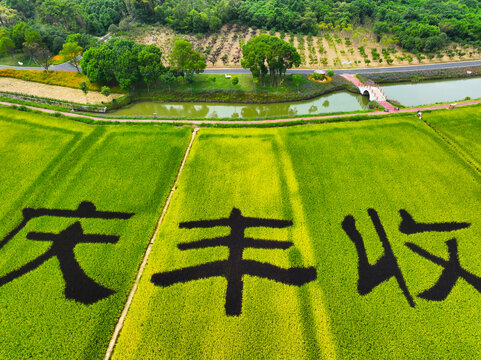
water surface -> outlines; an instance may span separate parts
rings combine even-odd
[[[467,96],[473,99],[481,98],[481,78],[470,78],[467,79],[435,81],[431,81],[419,83],[408,83],[387,85],[381,85],[388,99],[398,100],[403,106],[414,106],[434,104],[440,102],[448,102],[464,100]]]
[[[305,101],[269,104],[233,104],[190,102],[189,103],[175,102],[170,103],[158,102],[140,102],[112,112],[111,115],[147,115],[152,116],[155,112],[158,117],[166,117],[170,118],[185,117],[193,119],[198,118],[261,118],[278,116],[311,115],[336,112],[349,112],[367,109],[369,101],[367,97],[346,92],[339,92]]]

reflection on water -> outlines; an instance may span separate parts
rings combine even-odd
[[[162,117],[175,118],[179,117],[196,118],[262,118],[276,116],[291,116],[307,114],[311,115],[332,112],[346,112],[360,110],[364,110],[368,108],[368,98],[358,95],[345,92],[329,95],[305,101],[270,104],[231,104],[209,103],[177,103],[143,102],[134,104],[111,113],[115,115],[152,115],[156,113],[158,117]]]
[[[433,104],[439,102],[444,102],[459,101],[464,99],[469,96],[471,99],[481,98],[481,78],[473,78],[469,79],[437,81],[433,81],[411,84],[381,85],[388,99],[393,99],[398,101],[405,106],[413,106]]]

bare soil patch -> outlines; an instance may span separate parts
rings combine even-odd
[[[59,86],[26,81],[12,78],[0,77],[0,91],[3,91],[22,94],[39,97],[50,98],[57,100],[85,104],[100,104],[112,101],[112,99],[117,98],[122,96],[122,94],[112,94],[107,97],[97,92],[89,91],[86,96],[82,90]]]

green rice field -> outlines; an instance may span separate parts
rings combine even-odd
[[[358,121],[280,128],[201,128],[196,136],[116,344],[112,359],[476,359],[481,352],[481,270],[479,234],[481,230],[481,160],[479,107],[424,113],[426,123],[410,115]],[[0,161],[4,171],[0,173],[0,236],[9,242],[0,243],[0,359],[41,358],[102,359],[191,137],[191,128],[117,125],[113,126],[85,125],[68,120],[1,109],[0,114]],[[3,285],[2,280],[49,249],[52,241],[33,241],[42,232],[67,235],[64,239],[76,238],[73,224],[79,221],[85,234],[119,235],[117,243],[81,244],[75,247],[75,258],[91,280],[116,292],[87,305],[77,291],[67,295],[62,263],[51,258],[37,268]],[[98,210],[134,214],[127,219],[104,219],[42,216],[31,220],[8,241],[8,233],[31,213],[23,208],[76,209],[82,201],[92,202]],[[89,214],[86,204],[79,214]]]
[[[190,137],[189,129],[100,126],[93,126],[45,116],[0,109],[0,192],[2,199],[0,203],[0,319],[0,359],[90,359],[102,357],[137,272],[138,267],[154,229]],[[79,220],[85,234],[103,234],[120,236],[116,244],[79,244],[74,250],[76,260],[85,273],[97,283],[114,292],[90,305],[65,297],[65,282],[58,258],[54,256],[26,274],[3,284],[5,277],[45,253],[53,243],[49,241],[34,241],[27,239],[29,232],[59,233]],[[130,219],[86,219],[45,216],[31,219],[11,240],[7,235],[23,221],[22,208],[52,208],[76,210],[83,201],[92,202],[99,211],[135,213]]]

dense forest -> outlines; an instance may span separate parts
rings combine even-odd
[[[84,33],[100,37],[108,32],[128,31],[134,22],[167,25],[181,33],[204,33],[219,30],[223,24],[233,22],[245,24],[252,27],[314,34],[320,31],[339,30],[348,30],[359,25],[371,28],[379,37],[390,36],[406,50],[418,52],[433,52],[438,50],[450,41],[472,44],[481,48],[481,0],[393,0],[388,2],[379,0],[321,0],[124,0],[2,0],[0,4],[0,25],[13,41],[17,48],[26,40],[14,30],[20,22],[24,28],[39,34],[52,53],[58,53],[68,35],[74,33]]]

